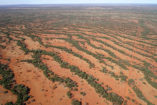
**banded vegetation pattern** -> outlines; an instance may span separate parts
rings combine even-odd
[[[46,5],[27,6],[6,6],[0,7],[0,86],[0,104],[5,105],[76,105],[157,105],[157,29],[157,5],[125,5],[121,6],[117,5]],[[1,97],[7,97],[5,99]]]

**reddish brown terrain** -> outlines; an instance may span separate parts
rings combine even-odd
[[[55,5],[50,6],[20,6],[0,7],[0,105],[79,105],[157,105],[157,33],[156,29],[157,25],[157,6],[146,5],[140,6],[136,5],[128,6],[94,5],[86,5],[82,6],[78,5]]]

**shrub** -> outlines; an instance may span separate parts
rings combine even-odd
[[[85,96],[87,94],[84,92],[80,92],[81,95]]]
[[[13,102],[9,102],[4,105],[14,105]]]
[[[17,41],[17,45],[21,47],[21,51],[22,49],[25,53],[26,55],[29,51],[26,47],[26,45],[19,40]]]
[[[69,90],[67,93],[67,96],[70,98],[72,98],[72,94]]]
[[[83,104],[79,101],[75,99],[73,100],[72,101],[72,105],[81,105]]]
[[[135,83],[136,82],[132,79],[129,79],[128,82],[129,85],[134,85]]]
[[[16,84],[16,81],[12,78],[14,78],[14,75],[7,65],[0,64],[0,74],[1,74],[3,78],[4,79],[0,80],[0,84],[4,86],[4,88],[8,89],[13,93],[17,95],[17,100],[15,104],[18,105],[23,105],[25,101],[27,101],[29,98],[29,94],[28,96],[29,92],[29,88],[21,84]],[[7,105],[13,105],[13,104],[12,102],[8,102],[8,103],[5,104]]]

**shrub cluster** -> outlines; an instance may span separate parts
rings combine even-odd
[[[73,95],[72,94],[69,90],[67,93],[67,96],[70,98],[72,98]]]
[[[131,86],[134,91],[139,98],[144,101],[149,105],[154,105],[146,99],[143,94],[140,90],[136,85],[134,80],[133,79],[129,79],[128,82],[129,86]]]
[[[112,102],[118,104],[116,105],[121,105],[123,102],[123,98],[120,96],[114,93],[107,93],[107,92],[101,85],[96,82],[97,79],[92,76],[93,75],[88,75],[87,73],[83,72],[77,67],[73,65],[68,64],[68,63],[63,61],[59,56],[56,56],[58,55],[52,52],[41,51],[45,54],[53,57],[55,61],[58,61],[56,62],[60,63],[61,67],[70,69],[71,71],[72,72],[73,72],[77,75],[83,79],[85,79],[91,86],[95,88],[96,92],[98,93],[103,97]]]
[[[72,105],[81,105],[83,104],[79,101],[75,99],[72,100]]]
[[[17,41],[17,45],[21,47],[21,51],[22,49],[25,53],[26,54],[30,51],[27,49],[25,44],[19,40]]]
[[[1,85],[5,88],[9,90],[14,94],[17,95],[17,100],[15,104],[14,104],[11,102],[6,103],[6,105],[24,105],[24,102],[28,100],[30,96],[28,95],[30,90],[29,89],[29,88],[21,84],[16,84],[16,81],[14,79],[14,75],[7,65],[0,64],[0,73],[2,76],[2,80],[0,80],[0,85]]]
[[[44,74],[46,77],[54,82],[56,81],[64,83],[62,82],[64,82],[68,88],[69,87],[71,89],[75,88],[73,87],[78,87],[77,83],[69,78],[62,78],[55,74],[53,73],[55,72],[50,71],[46,65],[42,62],[40,58],[42,54],[49,54],[45,51],[39,50],[33,50],[32,52],[34,53],[33,58],[35,59],[31,60],[22,60],[29,63],[31,63],[36,67],[37,67],[42,70],[43,70]],[[65,63],[64,65],[66,65]]]
[[[127,81],[127,78],[129,77],[125,76],[121,71],[119,76],[118,74],[117,76],[114,72],[109,71],[105,68],[104,67],[101,71],[104,73],[108,73],[109,74],[117,80],[121,79],[121,81]]]
[[[53,75],[51,79],[48,74],[50,72],[47,67],[46,65],[41,62],[40,57],[42,54],[52,56],[56,62],[57,61],[61,66],[61,67],[69,69],[77,75],[83,79],[85,79],[91,86],[95,88],[96,92],[100,94],[101,96],[114,103],[118,105],[121,105],[123,102],[123,98],[120,96],[114,93],[107,93],[107,92],[101,85],[97,83],[95,78],[93,76],[86,74],[88,73],[83,72],[77,67],[73,65],[68,64],[68,63],[63,61],[58,55],[52,52],[48,52],[43,50],[32,50],[31,52],[35,53],[34,54],[33,56],[34,60],[28,60],[26,61],[35,65],[35,66],[43,70],[45,75],[50,79],[54,81],[66,82],[64,83],[66,83],[68,87],[74,86],[77,87],[76,84],[70,84],[70,85],[68,84],[72,82],[71,81],[69,82],[65,81],[65,79],[61,78],[56,75],[53,74],[55,73],[50,73]],[[80,47],[79,46],[76,42],[73,41],[74,45],[78,46],[78,49],[79,48],[84,51],[84,49]],[[87,53],[94,54],[90,52],[89,52]],[[93,55],[97,57],[99,56],[95,55]],[[85,51],[87,51],[86,49]]]

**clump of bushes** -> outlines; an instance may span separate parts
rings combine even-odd
[[[51,72],[44,63],[41,62],[40,57],[42,54],[52,56],[53,58],[56,62],[60,63],[61,67],[69,69],[77,75],[83,79],[85,79],[91,86],[95,88],[96,92],[100,94],[103,97],[112,102],[118,104],[116,105],[121,105],[123,102],[123,98],[120,96],[114,93],[108,93],[101,85],[97,83],[97,79],[92,76],[93,75],[88,75],[87,73],[83,72],[77,67],[73,65],[68,64],[68,63],[63,61],[56,53],[44,51],[45,50],[32,50],[31,52],[35,53],[34,54],[33,56],[34,60],[28,60],[26,61],[35,65],[35,66],[43,70],[45,75],[51,80],[54,81],[64,82],[66,85],[72,89],[74,88],[72,87],[77,87],[77,84],[75,82],[71,82],[71,80],[67,79],[66,79],[59,77],[53,73],[50,74],[54,75],[50,78],[48,73]],[[77,43],[78,42],[74,42],[72,43],[80,49],[84,51],[88,51],[80,47]],[[94,56],[97,57],[98,57],[98,56],[90,52],[88,52],[89,54]],[[69,39],[68,41],[70,41]]]
[[[130,85],[135,85],[135,81],[133,79],[129,79],[128,82],[129,85],[132,86]]]
[[[85,96],[87,94],[84,92],[80,92],[81,95]]]
[[[2,80],[0,80],[0,85],[1,85],[5,88],[9,90],[14,94],[17,95],[17,100],[15,104],[16,105],[24,105],[24,102],[28,100],[30,96],[28,95],[30,90],[29,89],[29,88],[21,84],[16,84],[16,81],[14,79],[14,75],[7,65],[0,64],[0,73],[2,76]],[[7,102],[9,103],[6,103],[6,105],[15,105],[11,102]]]
[[[5,49],[6,47],[7,46],[0,45],[1,48]]]
[[[127,78],[129,78],[122,73],[124,72],[120,72],[120,75],[117,75],[113,72],[109,71],[105,68],[104,67],[101,71],[104,73],[108,73],[117,80],[121,79],[121,81],[127,81]]]
[[[37,41],[42,45],[44,45],[41,38],[37,36],[33,35],[27,35],[31,38],[33,39],[31,40]]]
[[[46,45],[44,46],[49,47],[51,47],[60,49],[74,55],[75,56],[87,62],[88,63],[90,68],[92,68],[96,66],[89,60],[85,58],[81,55],[76,53],[69,49],[65,47],[58,46]]]
[[[42,70],[43,70],[44,73],[46,77],[54,82],[58,81],[59,82],[63,83],[64,82],[68,88],[69,87],[71,89],[75,89],[73,88],[78,87],[77,83],[69,78],[62,78],[55,74],[53,73],[55,72],[50,71],[46,65],[42,62],[40,58],[42,54],[43,54],[47,55],[51,53],[41,50],[32,50],[34,51],[30,51],[34,53],[33,58],[35,59],[31,60],[22,60],[25,62],[31,63],[36,67],[37,67]],[[67,63],[66,65],[65,62],[63,66],[66,67]]]
[[[72,105],[82,105],[82,102],[79,101],[75,99],[72,100]]]
[[[67,96],[70,98],[72,98],[73,95],[72,94],[69,90],[67,93]]]
[[[120,72],[120,77],[122,81],[126,81],[128,77],[123,74],[123,72]]]
[[[93,75],[88,75],[87,73],[83,72],[77,67],[73,65],[71,65],[65,62],[56,54],[51,52],[52,53],[48,52],[44,52],[44,54],[52,56],[56,62],[57,61],[59,64],[60,62],[61,67],[67,68],[71,70],[71,72],[73,72],[77,75],[83,79],[85,79],[91,86],[95,88],[96,92],[98,93],[103,97],[112,102],[118,104],[116,105],[121,105],[123,102],[123,98],[120,96],[114,93],[107,93],[107,92],[101,85],[96,82],[97,79],[92,76]]]
[[[26,54],[30,51],[27,49],[25,44],[19,40],[17,41],[17,45],[21,47],[21,51],[22,49],[25,53]]]
[[[144,101],[149,105],[154,105],[146,99],[143,94],[140,90],[136,85],[134,80],[132,79],[130,79],[129,78],[128,83],[132,88],[136,94],[140,99]]]

